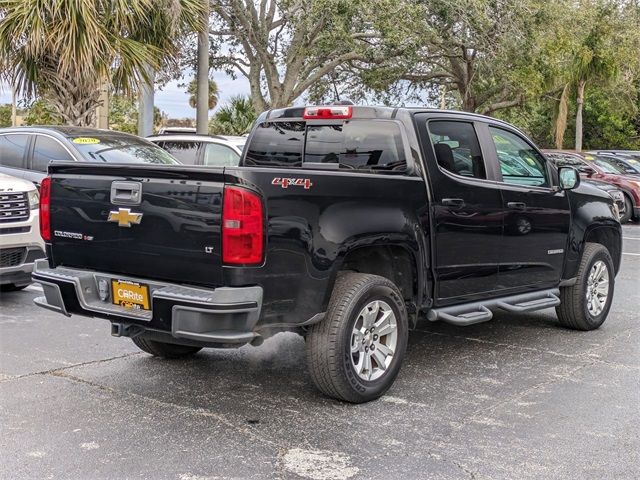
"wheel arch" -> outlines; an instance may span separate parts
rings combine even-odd
[[[414,324],[417,316],[417,310],[424,300],[425,294],[425,268],[421,267],[423,256],[420,249],[413,250],[405,243],[395,243],[379,242],[373,243],[359,242],[342,253],[335,263],[332,276],[324,303],[328,305],[338,274],[343,271],[350,271],[378,275],[389,279],[398,287],[405,300],[411,323]]]
[[[586,243],[597,243],[603,245],[609,252],[613,261],[616,275],[620,269],[622,252],[622,234],[620,229],[612,226],[606,226],[596,225],[587,229],[584,236],[584,241],[582,242],[580,254],[582,257]]]

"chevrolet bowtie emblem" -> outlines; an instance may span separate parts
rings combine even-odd
[[[143,214],[141,213],[132,213],[130,209],[126,208],[119,208],[118,211],[113,211],[109,212],[108,221],[111,222],[117,222],[119,227],[131,227],[132,224],[140,224]]]

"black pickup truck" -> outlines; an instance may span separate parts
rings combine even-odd
[[[112,335],[129,337],[144,351],[164,358],[191,355],[204,347],[234,347],[259,344],[280,331],[295,331],[306,338],[308,369],[315,384],[324,394],[355,403],[378,398],[392,385],[406,353],[408,331],[419,321],[442,321],[461,326],[492,320],[492,309],[523,312],[555,307],[561,326],[587,331],[601,326],[609,311],[621,258],[621,226],[609,195],[580,182],[577,172],[568,166],[555,169],[526,137],[514,127],[494,119],[466,113],[423,109],[341,106],[284,108],[263,113],[256,122],[238,167],[212,168],[160,165],[53,163],[41,189],[41,232],[47,244],[48,260],[39,261],[32,277],[43,285],[44,296],[35,300],[38,305],[68,315],[74,314],[110,320]]]

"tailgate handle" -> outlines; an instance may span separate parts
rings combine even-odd
[[[124,181],[114,181],[111,186],[111,192],[110,199],[112,204],[125,205],[139,205],[141,202],[142,185],[140,182]]]

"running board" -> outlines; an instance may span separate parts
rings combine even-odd
[[[432,309],[427,312],[427,319],[430,321],[442,321],[459,326],[466,326],[488,321],[492,319],[493,314],[489,308],[499,308],[511,312],[526,312],[545,309],[556,306],[560,304],[559,293],[559,288],[486,300],[481,302],[475,302],[447,307]]]

